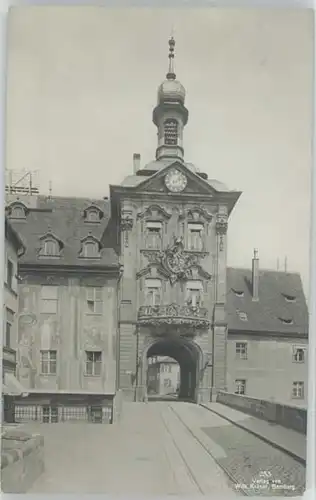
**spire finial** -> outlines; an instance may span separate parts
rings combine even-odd
[[[169,68],[168,72],[166,76],[168,80],[175,80],[176,76],[176,75],[174,72],[174,59],[175,41],[173,35],[171,35],[171,36],[168,43],[169,43],[169,56],[168,54],[169,62]]]

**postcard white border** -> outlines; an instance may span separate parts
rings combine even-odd
[[[315,12],[316,0],[158,0],[150,2],[149,0],[97,0],[91,1],[73,0],[0,0],[0,67],[1,83],[0,96],[1,100],[0,105],[1,118],[0,127],[0,136],[2,140],[0,144],[0,162],[1,176],[0,185],[1,189],[0,196],[0,228],[4,235],[4,184],[5,158],[5,110],[6,80],[5,76],[6,60],[6,21],[8,9],[13,6],[55,6],[59,5],[66,6],[88,6],[121,7],[130,8],[134,7],[171,8],[245,8],[308,8],[314,10],[314,27],[316,19]],[[312,500],[316,499],[316,385],[316,242],[316,141],[315,133],[316,115],[315,81],[316,47],[315,31],[314,33],[314,107],[313,160],[311,189],[312,189],[310,244],[310,287],[308,300],[309,308],[309,368],[308,391],[308,419],[307,444],[306,490],[304,495],[304,499]],[[0,262],[4,262],[4,239],[0,237]],[[61,495],[39,495],[43,498],[69,498],[69,495],[59,494]],[[4,497],[11,498],[18,496],[0,493]],[[3,286],[1,286],[0,299],[3,304]],[[103,499],[112,498],[108,495],[102,495]],[[0,274],[3,283],[3,265]],[[33,495],[25,495],[31,498]]]

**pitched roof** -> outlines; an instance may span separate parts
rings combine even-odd
[[[109,229],[110,211],[110,204],[108,200],[94,200],[86,198],[36,196],[36,207],[34,197],[32,195],[32,206],[25,220],[12,219],[10,222],[20,236],[26,247],[26,251],[19,264],[39,264],[52,265],[57,267],[61,265],[69,265],[83,267],[118,266],[118,256],[114,249],[113,243],[114,239]],[[41,237],[48,233],[52,233],[63,243],[63,247],[60,258],[38,258],[38,252],[41,247]],[[85,259],[79,257],[82,239],[90,235],[102,241],[101,257],[94,259]],[[89,223],[85,221],[83,213],[85,209],[91,206],[97,206],[104,214],[99,223]]]
[[[259,300],[255,301],[252,298],[252,271],[245,269],[227,268],[227,304],[228,330],[238,332],[279,333],[291,336],[299,335],[306,336],[308,332],[308,312],[301,279],[299,274],[266,270],[260,270],[259,275]]]
[[[22,240],[20,236],[8,219],[5,215],[5,238],[11,242],[14,246],[18,254],[22,255],[25,250],[26,250]]]

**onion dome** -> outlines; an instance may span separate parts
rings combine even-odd
[[[166,76],[166,80],[159,86],[158,91],[158,104],[168,101],[175,101],[180,102],[183,104],[185,100],[185,89],[181,83],[176,79],[176,75],[174,71],[174,53],[175,41],[172,36],[169,41],[169,68],[168,72]]]

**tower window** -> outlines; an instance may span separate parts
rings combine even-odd
[[[188,246],[189,250],[200,250],[200,252],[203,248],[203,224],[192,223],[188,223]]]
[[[201,281],[189,281],[188,280],[186,289],[187,291],[187,304],[192,307],[200,307],[202,306],[203,296],[203,285]]]
[[[164,123],[164,132],[165,144],[168,145],[177,145],[178,139],[178,122],[174,119],[167,119]]]
[[[152,249],[160,249],[162,244],[162,226],[161,222],[147,222],[146,227],[146,247]]]
[[[161,281],[156,279],[147,279],[145,283],[146,289],[146,305],[152,306],[156,306],[161,304]]]

